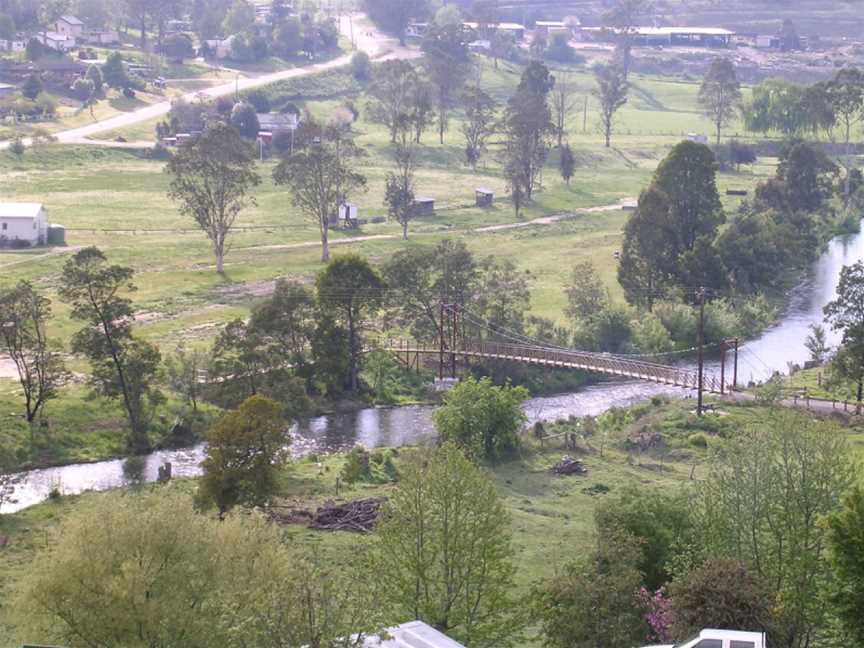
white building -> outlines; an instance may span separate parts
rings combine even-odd
[[[84,30],[84,24],[81,20],[74,16],[68,15],[60,17],[55,24],[55,32],[66,36],[74,40],[78,39],[81,37]]]
[[[391,639],[383,640],[374,636],[366,641],[364,648],[465,648],[463,646],[430,626],[420,621],[414,621],[386,630]]]
[[[8,245],[14,241],[25,241],[29,246],[44,245],[47,241],[49,223],[47,213],[42,204],[36,203],[0,203],[0,245]]]
[[[65,52],[71,51],[76,45],[76,41],[74,38],[62,33],[49,31],[47,32],[40,32],[42,39],[42,43],[47,47],[56,51]]]

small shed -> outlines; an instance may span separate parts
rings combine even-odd
[[[494,193],[492,190],[485,188],[475,188],[476,206],[482,208],[487,208],[492,206],[494,199]]]
[[[48,235],[48,214],[41,203],[0,203],[0,247],[27,247],[46,244]]]
[[[359,210],[357,205],[353,203],[346,203],[339,205],[339,220],[347,226],[356,226],[359,215]]]
[[[414,203],[414,215],[417,217],[434,216],[435,210],[435,199],[426,197],[416,197]]]

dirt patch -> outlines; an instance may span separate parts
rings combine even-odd
[[[235,301],[251,298],[263,298],[272,295],[275,290],[276,280],[264,280],[255,282],[230,284],[218,287],[217,292],[220,298]]]

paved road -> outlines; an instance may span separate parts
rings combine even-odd
[[[170,111],[172,101],[166,101],[82,127],[58,133],[54,135],[60,143],[110,146],[123,146],[124,143],[88,139],[96,135],[124,128],[164,116]],[[244,91],[268,85],[279,81],[311,75],[349,64],[352,54],[347,54],[327,62],[281,71],[252,78],[240,79],[183,95],[184,100],[191,101],[202,95],[211,98],[231,95],[238,91]],[[393,58],[414,58],[420,55],[418,51],[399,46],[398,42],[368,26],[362,13],[353,16],[353,34],[357,49],[365,52],[377,60],[385,60]],[[350,18],[345,15],[340,26],[343,35],[350,38],[352,31]],[[152,146],[153,142],[129,142],[126,147]]]

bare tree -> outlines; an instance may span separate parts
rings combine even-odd
[[[395,171],[387,174],[385,182],[385,197],[384,202],[390,218],[402,226],[403,240],[408,240],[408,227],[410,222],[416,214],[415,203],[415,191],[414,172],[416,164],[414,146],[413,135],[410,131],[410,123],[407,128],[398,128],[400,138],[394,151]],[[410,120],[406,118],[406,123]]]
[[[722,128],[734,120],[738,114],[741,105],[742,97],[739,83],[733,63],[726,57],[715,59],[705,76],[698,95],[698,101],[702,105],[705,115],[714,123],[716,134],[716,144],[720,145]]]
[[[601,110],[601,125],[605,140],[605,147],[610,147],[612,134],[614,130],[614,122],[617,111],[627,103],[628,85],[624,71],[620,65],[599,65],[595,70],[595,77],[597,84],[597,89],[593,92],[600,102]]]
[[[28,423],[33,423],[45,403],[57,397],[57,389],[65,374],[60,356],[50,343],[46,331],[46,325],[51,316],[51,301],[37,293],[29,282],[22,281],[14,288],[0,295],[0,342],[5,352],[15,364],[25,401],[25,415]]]
[[[180,212],[192,217],[211,242],[216,259],[216,271],[221,274],[224,268],[227,240],[241,211],[248,205],[255,204],[254,198],[248,195],[250,188],[259,185],[260,179],[255,170],[255,161],[252,148],[244,142],[236,129],[223,123],[214,123],[207,127],[202,135],[190,146],[184,148],[169,161],[166,171],[172,178],[168,194],[170,198],[180,202]]]
[[[615,0],[613,6],[603,15],[603,24],[616,30],[616,40],[615,63],[620,66],[625,80],[628,78],[632,62],[632,49],[635,39],[636,29],[642,19],[650,16],[653,11],[653,4],[651,0]]]
[[[404,118],[412,112],[412,101],[419,83],[417,72],[410,62],[402,60],[393,60],[382,63],[375,71],[368,92],[371,99],[367,112],[370,120],[383,125],[387,128],[390,135],[391,143],[396,144],[399,129],[404,122]]]
[[[552,100],[553,120],[557,142],[557,147],[561,149],[567,128],[567,117],[577,106],[577,98],[574,92],[574,87],[569,73],[563,72],[555,76],[555,84],[552,91]]]

